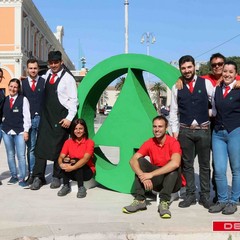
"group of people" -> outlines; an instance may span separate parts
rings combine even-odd
[[[237,64],[233,61],[226,61],[225,57],[219,53],[211,55],[210,62],[212,73],[201,77],[196,76],[195,62],[194,58],[189,55],[182,56],[179,60],[179,67],[181,76],[172,89],[171,103],[170,110],[169,119],[172,135],[172,137],[166,133],[168,122],[164,116],[159,116],[153,119],[153,133],[154,137],[146,141],[134,155],[130,161],[130,165],[135,173],[135,198],[132,204],[123,208],[123,213],[133,213],[147,208],[145,192],[153,190],[159,192],[160,201],[158,207],[158,211],[161,218],[171,218],[171,213],[169,209],[171,193],[178,191],[181,187],[184,178],[186,182],[186,197],[177,205],[181,208],[186,208],[197,203],[194,163],[195,157],[198,156],[200,190],[198,203],[208,210],[209,213],[220,213],[228,215],[233,214],[237,211],[237,205],[240,195],[240,100],[239,77],[237,74]],[[213,171],[213,184],[216,195],[212,205],[210,199],[210,151],[212,147]],[[228,192],[227,171],[228,162],[229,160],[232,176],[232,182],[231,193]],[[150,161],[145,160],[145,156],[150,156]],[[181,171],[184,175],[181,179]]]
[[[75,180],[78,184],[78,190],[77,197],[82,198],[86,196],[86,190],[83,184],[83,180],[89,180],[95,174],[95,168],[92,160],[94,147],[94,142],[88,138],[88,131],[87,126],[84,120],[76,118],[77,108],[78,104],[76,82],[72,75],[67,72],[63,66],[62,55],[60,51],[51,51],[48,55],[48,64],[50,68],[43,77],[38,75],[39,69],[39,62],[35,59],[29,59],[27,62],[27,70],[28,76],[20,80],[16,78],[11,79],[8,85],[8,90],[9,94],[6,98],[4,92],[0,91],[0,117],[1,125],[0,138],[3,138],[6,150],[8,164],[11,176],[8,185],[19,184],[19,186],[33,190],[39,190],[42,185],[46,183],[45,174],[47,163],[47,159],[53,161],[53,175],[50,187],[53,189],[61,187],[61,179],[63,179],[63,186],[57,196],[64,196],[71,191],[70,180]],[[1,68],[0,73],[0,82],[3,77],[3,72]],[[18,169],[16,162],[15,157],[18,161]],[[26,159],[26,147],[27,149],[27,162]],[[71,139],[68,138],[70,133]]]
[[[154,190],[158,192],[160,201],[157,209],[161,218],[171,218],[170,205],[171,194],[179,191],[182,186],[186,184],[186,197],[178,203],[180,208],[186,208],[197,203],[194,163],[195,157],[198,156],[199,169],[200,195],[198,203],[212,213],[234,214],[237,210],[240,194],[240,93],[236,63],[232,61],[227,61],[223,55],[216,53],[211,56],[210,61],[212,73],[201,77],[196,75],[195,62],[194,58],[189,55],[182,56],[179,60],[179,68],[182,76],[173,87],[172,92],[169,119],[172,135],[167,134],[168,120],[162,115],[155,117],[152,122],[153,137],[147,140],[130,159],[130,165],[135,174],[135,198],[132,204],[123,208],[123,213],[131,213],[147,209],[146,192]],[[44,76],[38,76],[39,66],[37,59],[29,59],[27,63],[28,77],[21,81],[15,78],[11,79],[8,86],[9,94],[6,98],[4,92],[0,91],[0,128],[0,141],[2,137],[6,148],[7,159],[11,177],[8,183],[9,185],[18,183],[20,187],[38,190],[46,183],[45,174],[48,159],[53,161],[53,176],[50,188],[59,188],[63,178],[63,185],[56,195],[64,196],[71,192],[70,180],[75,180],[78,184],[77,198],[84,198],[87,194],[83,182],[92,178],[96,172],[93,160],[94,148],[94,143],[88,136],[88,130],[85,120],[76,118],[78,102],[75,79],[63,67],[62,55],[60,51],[51,51],[48,55],[48,63],[50,68]],[[213,183],[216,194],[213,206],[210,200],[210,151],[212,147],[213,157]],[[227,169],[229,159],[232,176],[232,184],[231,193],[228,194]],[[0,68],[0,82],[3,77],[3,72]],[[18,171],[16,165],[15,154],[18,160]],[[25,153],[27,148],[27,166]],[[25,179],[28,171],[28,179]],[[148,155],[150,160],[145,159]]]

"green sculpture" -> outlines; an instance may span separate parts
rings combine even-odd
[[[106,59],[91,69],[78,87],[79,108],[78,115],[85,119],[88,124],[89,131],[89,135],[94,141],[96,145],[95,151],[96,163],[96,175],[95,179],[104,186],[113,190],[125,193],[131,193],[133,189],[134,173],[129,164],[130,158],[143,142],[152,136],[152,119],[157,114],[147,92],[143,77],[143,71],[150,72],[167,84],[166,85],[171,88],[180,74],[176,68],[165,62],[150,56],[139,54],[122,54]],[[101,95],[108,85],[123,74],[127,74],[124,85],[112,110],[96,134],[94,131],[94,116],[97,103]],[[111,164],[98,146],[110,146],[119,147],[120,151],[120,160],[117,165]]]

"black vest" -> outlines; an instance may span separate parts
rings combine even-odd
[[[9,97],[10,96],[6,97],[3,108],[3,119],[4,117],[2,129],[5,133],[7,133],[11,130],[13,130],[18,134],[24,131],[23,124],[23,97],[24,99],[23,95],[18,95],[18,96],[15,101],[13,106],[11,110],[10,108]]]
[[[194,119],[199,123],[197,124],[201,124],[208,121],[209,120],[208,111],[208,96],[205,83],[205,79],[199,77],[198,76],[195,84],[193,93],[190,92],[185,83],[182,90],[178,90],[177,98],[178,104],[178,109],[180,117],[180,123],[182,123],[190,126],[192,123]]]
[[[3,110],[3,107],[5,99],[5,95],[3,90],[0,90],[0,123],[2,123],[2,119],[3,113],[2,114]]]
[[[215,125],[214,129],[217,131],[221,129],[225,129],[229,132],[228,133],[235,129],[236,128],[240,127],[240,90],[238,89],[232,89],[224,99],[223,96],[222,86],[217,86],[219,87],[216,87],[215,95],[214,99],[217,112],[216,118],[215,121]]]
[[[38,80],[35,90],[36,91],[32,91],[31,87],[27,78],[26,79],[22,81],[22,87],[23,95],[28,99],[30,106],[31,119],[32,118],[34,118],[35,113],[41,114],[42,106],[44,97],[45,81],[42,77],[39,77]]]

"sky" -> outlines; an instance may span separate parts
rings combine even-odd
[[[237,16],[240,16],[240,0],[147,0],[129,0],[129,8],[128,12],[129,16],[129,53],[134,53],[147,54],[147,43],[141,44],[141,38],[143,34],[149,32],[156,38],[156,42],[149,45],[149,52],[151,56],[158,58],[167,62],[178,60],[181,56],[189,54],[193,56],[197,61],[208,61],[212,53],[220,52],[226,56],[240,56],[240,22],[237,21]],[[53,0],[49,1],[39,0],[32,0],[53,32],[56,32],[56,27],[60,25],[64,27],[64,33],[63,46],[69,57],[75,65],[77,70],[81,67],[80,62],[81,57],[86,57],[86,67],[90,69],[100,62],[112,56],[124,53],[125,47],[125,21],[124,0]]]

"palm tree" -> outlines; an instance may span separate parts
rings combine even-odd
[[[150,88],[150,91],[153,92],[153,97],[154,103],[155,101],[157,105],[157,109],[160,109],[161,105],[160,107],[161,103],[160,98],[162,92],[166,92],[167,90],[167,88],[163,83],[159,82],[155,82],[154,86]]]
[[[116,96],[118,96],[121,90],[123,86],[125,81],[125,77],[120,77],[117,82],[115,86],[116,91],[119,91],[119,93],[116,94]]]

